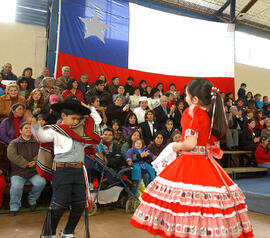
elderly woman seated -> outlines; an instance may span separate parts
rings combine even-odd
[[[17,103],[21,103],[24,107],[25,109],[26,103],[25,97],[19,96],[19,88],[17,84],[11,84],[7,86],[5,91],[5,95],[1,96],[0,99],[0,117],[2,120],[0,118],[0,122],[1,121],[5,118],[9,116],[11,106]]]
[[[53,85],[55,84],[55,79],[51,77],[46,77],[41,81],[42,86],[41,90],[42,90],[44,96],[44,100],[46,104],[49,100],[50,95],[54,94],[58,96],[59,100],[59,101],[63,101],[63,99],[60,90],[57,86]]]

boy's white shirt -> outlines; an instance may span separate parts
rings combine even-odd
[[[102,121],[102,119],[99,114],[96,110],[95,107],[91,106],[89,106],[90,111],[91,109],[91,113],[90,115],[94,120],[96,126],[100,126],[99,125]]]
[[[57,132],[50,128],[45,130],[38,124],[34,125],[36,126],[31,126],[31,129],[34,136],[39,142],[44,143],[53,142],[54,144],[54,154],[66,153],[67,152],[72,148],[72,139],[61,134]]]

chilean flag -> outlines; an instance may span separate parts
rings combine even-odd
[[[204,77],[213,82],[216,87],[225,92],[234,92],[234,32],[230,30],[229,24],[199,20],[155,10],[122,0],[59,0],[59,7],[58,43],[56,55],[56,77],[60,77],[62,66],[71,66],[71,76],[79,79],[80,73],[88,73],[90,82],[94,82],[100,74],[104,74],[110,83],[113,76],[118,76],[121,84],[125,84],[127,77],[132,76],[135,80],[134,86],[141,80],[145,80],[153,87],[159,82],[163,82],[166,92],[170,83],[175,83],[179,91],[183,92],[183,87],[192,79],[198,77]]]

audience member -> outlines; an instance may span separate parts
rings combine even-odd
[[[247,103],[251,100],[253,100],[253,96],[252,92],[248,92],[246,95],[245,101],[245,105],[247,105]]]
[[[140,124],[141,129],[144,141],[146,146],[148,146],[153,140],[154,135],[157,131],[157,123],[156,125],[154,118],[155,120],[155,112],[152,110],[147,110],[145,113],[145,121]]]
[[[84,97],[84,101],[86,101],[85,95],[87,91],[91,89],[92,86],[91,85],[88,81],[88,74],[84,73],[83,72],[80,76],[80,81],[78,83],[78,88],[82,93]]]
[[[128,140],[122,145],[121,149],[121,153],[123,158],[126,158],[126,153],[128,150],[128,149],[132,148],[133,143],[137,140],[137,139],[142,138],[141,135],[141,134],[139,130],[132,130],[130,134]]]
[[[161,131],[161,132],[163,136],[163,143],[164,145],[168,143],[166,142],[170,139],[173,132],[174,131],[173,126],[173,120],[171,119],[167,119],[165,126]]]
[[[165,145],[163,143],[163,136],[161,132],[157,132],[157,134],[156,132],[153,138],[153,143],[150,143],[147,148],[156,156],[158,156],[162,151],[165,147]]]
[[[134,79],[133,77],[129,76],[126,82],[125,87],[125,92],[128,93],[130,94],[128,95],[133,95],[134,91],[133,85]]]
[[[6,88],[6,94],[0,97],[0,117],[5,118],[10,114],[10,110],[11,106],[17,103],[19,103],[23,105],[25,109],[26,104],[25,99],[25,98],[19,95],[19,89],[18,85],[14,84],[9,84]]]
[[[42,83],[42,80],[46,77],[50,77],[50,72],[49,68],[45,67],[44,67],[42,72],[41,75],[41,77],[40,75],[37,79],[36,77],[35,84],[35,88],[41,88],[42,86],[41,81]]]
[[[130,101],[130,108],[133,112],[135,108],[139,107],[139,101],[141,96],[140,95],[140,91],[139,87],[134,87],[134,94],[129,97]]]
[[[6,85],[2,84],[2,81],[3,77],[1,73],[0,75],[0,96],[4,95],[4,90],[6,89]]]
[[[60,90],[57,86],[54,85],[55,79],[51,77],[46,77],[42,80],[41,85],[42,83],[42,88],[39,88],[42,90],[44,97],[45,102],[47,103],[49,99],[50,95],[52,95],[54,94],[58,96],[59,101],[61,101],[63,100],[62,97]]]
[[[18,103],[11,106],[9,116],[1,122],[0,127],[0,141],[4,142],[4,143],[8,144],[14,139],[18,138],[19,136],[19,127],[22,122],[23,122],[23,118],[25,106],[23,104],[19,103]]]
[[[261,133],[261,137],[265,137],[270,138],[270,118],[266,118],[265,121],[265,127],[266,128],[262,129]]]
[[[176,90],[176,85],[173,83],[172,82],[169,86],[169,89],[167,93],[171,93],[177,98],[178,98],[180,94],[180,90],[178,93]]]
[[[16,75],[12,73],[12,65],[9,63],[5,63],[2,69],[1,74],[4,81],[13,81],[15,83],[17,81],[17,77]]]
[[[263,168],[268,168],[268,172],[267,175],[270,176],[270,157],[269,142],[269,138],[265,137],[261,137],[260,142],[260,143],[257,148],[255,153],[255,157],[258,165],[258,167]]]
[[[148,106],[150,109],[154,109],[160,105],[160,91],[156,88],[152,88],[150,95],[150,98],[148,98]]]
[[[24,69],[22,75],[22,76],[26,78],[28,84],[27,88],[28,90],[32,90],[35,89],[35,79],[32,78],[32,68],[28,67]]]
[[[154,180],[155,176],[155,172],[151,165],[146,162],[154,161],[155,157],[152,152],[149,151],[144,145],[144,143],[142,139],[138,139],[133,143],[133,147],[127,151],[126,156],[127,165],[132,166],[131,174],[131,178],[133,182],[132,186],[131,191],[136,198],[137,196],[137,192],[140,181],[143,177],[142,176],[142,170],[143,170],[150,175],[150,181],[144,180],[145,186],[148,186],[149,183]]]
[[[104,81],[100,80],[96,80],[94,84],[94,87],[86,92],[86,96],[87,100],[86,103],[89,103],[89,98],[92,96],[97,96],[100,100],[100,105],[103,107],[108,107],[111,103],[112,105],[112,99],[110,94],[104,89],[105,85],[104,86]]]
[[[11,162],[11,176],[10,199],[10,216],[16,216],[18,212],[21,205],[21,199],[25,182],[28,181],[33,185],[31,190],[28,195],[28,202],[30,206],[30,211],[35,211],[36,207],[36,202],[40,195],[46,184],[46,180],[38,175],[35,168],[36,164],[37,157],[39,149],[39,142],[35,139],[32,136],[30,123],[25,122],[20,125],[20,136],[16,139],[12,140],[9,145],[7,150],[7,154],[8,158]]]
[[[111,125],[112,120],[117,119],[120,121],[122,127],[126,118],[129,113],[129,104],[125,104],[127,105],[123,106],[123,101],[121,96],[117,96],[115,99],[113,104],[109,105],[106,111],[107,121],[107,125]]]
[[[246,108],[244,104],[244,100],[242,99],[238,99],[236,102],[236,104],[237,110],[242,112],[242,115],[244,115],[246,110]]]
[[[262,110],[258,109],[255,113],[254,117],[256,125],[255,128],[259,135],[261,134],[261,131],[264,127],[264,123],[263,114]]]
[[[68,66],[63,66],[62,69],[62,76],[56,79],[55,85],[59,88],[61,94],[66,88],[67,90],[67,84],[70,78],[70,67]]]
[[[240,145],[243,150],[254,151],[254,153],[258,145],[260,138],[261,137],[257,137],[254,130],[256,124],[254,119],[248,119],[246,122],[246,127],[244,128],[240,137]]]
[[[246,86],[248,86],[244,83],[241,83],[241,85],[239,89],[237,95],[238,93],[238,100],[241,99],[244,101],[246,97]]]
[[[270,117],[270,103],[266,104],[265,104],[263,108],[263,112],[264,116],[269,117]]]
[[[224,104],[225,112],[228,113],[230,112],[230,109],[233,104],[232,105],[232,100],[228,97],[226,97],[224,101]]]
[[[176,129],[172,134],[170,139],[168,140],[167,145],[173,142],[180,142],[182,138],[182,135],[180,131]]]
[[[139,102],[139,107],[135,108],[133,112],[134,112],[137,118],[138,122],[138,124],[139,124],[145,121],[145,113],[148,107],[148,104],[147,97],[143,96],[144,97],[140,97]]]
[[[115,94],[112,96],[113,102],[117,96],[118,98],[118,96],[122,98],[124,107],[125,105],[130,103],[129,94],[127,94],[129,93],[125,94],[125,89],[123,85],[119,85],[117,86],[117,90],[116,94]]]
[[[140,93],[141,96],[147,96],[147,90],[146,92],[147,82],[145,80],[141,80],[139,83]]]
[[[170,110],[172,108],[170,107],[175,107],[176,105],[175,98],[176,98],[173,93],[168,92],[164,95],[167,96],[168,100],[167,106]]]
[[[138,124],[136,115],[132,112],[127,115],[129,116],[127,116],[123,126],[122,127],[122,132],[125,140],[129,140],[128,139],[130,135],[133,130],[137,130],[141,131],[141,130]]]
[[[255,99],[256,107],[260,109],[262,109],[263,105],[263,102],[261,100],[262,95],[258,93],[257,94],[256,93],[254,97]]]
[[[18,76],[17,84],[19,87],[19,95],[25,98],[26,99],[27,99],[29,95],[32,90],[33,89],[28,89],[28,81],[24,76],[20,76],[19,78]]]
[[[112,84],[110,84],[108,89],[111,95],[117,94],[119,82],[119,77],[113,77],[112,80]]]
[[[184,101],[181,99],[179,99],[176,103],[176,108],[175,113],[173,119],[174,124],[174,128],[175,128],[181,131],[182,130],[181,125],[181,121],[182,115],[185,109],[184,106]]]
[[[101,80],[103,82],[104,86],[104,90],[108,93],[109,93],[109,89],[108,91],[109,86],[108,82],[104,74],[100,74],[102,75],[99,75],[97,80],[95,82],[98,80]]]
[[[146,95],[144,95],[148,98],[151,98],[151,94],[152,88],[150,85],[147,85],[145,91],[146,91]]]
[[[102,118],[99,113],[98,110],[102,110],[104,109],[100,107],[100,105],[99,98],[96,96],[91,96],[89,102],[89,106],[88,106],[91,111],[91,116],[94,120],[96,126],[99,126],[102,121]],[[86,104],[85,106],[87,106]]]
[[[69,80],[68,80],[66,89],[62,92],[62,95],[63,99],[67,99],[65,98],[70,95],[74,95],[76,98],[76,100],[78,100],[82,102],[84,102],[84,97],[82,93],[78,88],[78,82],[73,78],[69,78]]]
[[[39,89],[34,89],[30,94],[27,100],[26,101],[26,109],[30,110],[32,114],[33,115],[35,116],[39,114],[42,110],[44,106],[44,96],[41,90]]]
[[[117,119],[113,120],[112,119],[111,128],[112,128],[114,133],[114,137],[113,142],[115,143],[121,148],[122,146],[125,142],[125,140],[123,136],[122,132],[120,128],[121,128],[120,121]]]
[[[170,110],[167,106],[168,100],[166,96],[162,96],[160,99],[160,106],[159,106],[154,109],[156,117],[157,127],[158,131],[161,131],[164,127],[167,120],[168,119],[173,119],[175,108],[176,107],[172,107]]]
[[[163,96],[164,94],[164,87],[163,83],[160,82],[156,84],[156,87],[159,91],[159,97]]]

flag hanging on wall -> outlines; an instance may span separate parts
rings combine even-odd
[[[58,45],[56,55],[56,77],[60,76],[62,66],[71,66],[71,76],[79,79],[80,73],[87,73],[92,83],[100,74],[104,74],[110,83],[113,76],[118,76],[123,85],[126,81],[127,77],[132,76],[135,80],[135,86],[141,80],[146,80],[149,85],[154,86],[159,82],[163,82],[167,91],[169,83],[175,83],[178,90],[182,91],[184,86],[192,79],[196,77],[206,77],[224,92],[234,92],[234,33],[228,24],[195,19],[156,10],[121,0],[59,0],[59,8]]]

